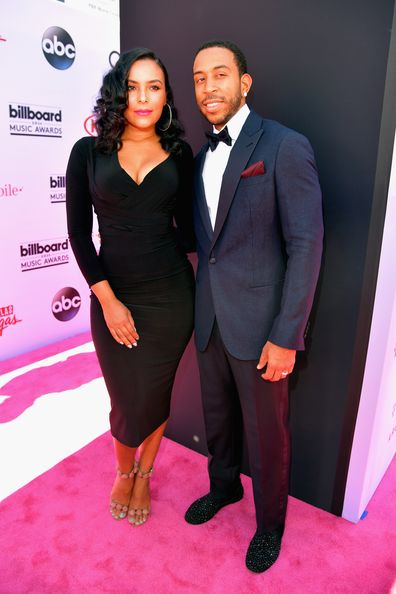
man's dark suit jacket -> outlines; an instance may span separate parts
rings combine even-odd
[[[251,111],[232,149],[223,179],[214,231],[209,218],[202,178],[202,170],[208,145],[204,145],[196,158],[194,183],[195,187],[194,217],[199,261],[197,274],[195,335],[197,348],[202,351],[206,348],[216,318],[225,347],[234,357],[244,360],[258,360],[262,349],[267,340],[283,347],[304,350],[304,335],[313,299],[321,261],[323,231],[321,193],[312,148],[304,136],[273,121],[264,119]],[[240,175],[250,167],[251,174]]]

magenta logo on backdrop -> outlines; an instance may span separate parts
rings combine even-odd
[[[23,320],[17,319],[16,315],[14,311],[14,305],[8,305],[6,306],[0,307],[0,337],[2,337],[4,330],[12,326],[13,326],[22,321]]]
[[[47,29],[44,33],[42,39],[42,49],[45,57],[51,66],[57,69],[62,70],[68,69],[73,64],[76,54],[75,46],[73,40],[67,31],[57,26],[54,26]]]
[[[96,116],[92,115],[88,117],[87,117],[84,122],[84,128],[87,133],[88,134],[92,136],[96,136],[96,130],[95,117]]]
[[[12,198],[16,196],[23,191],[23,187],[17,186],[13,184],[7,183],[5,184],[0,185],[0,198]]]
[[[52,300],[52,313],[56,319],[63,322],[70,320],[76,316],[80,308],[81,302],[81,298],[77,290],[71,287],[65,287],[58,291]]]

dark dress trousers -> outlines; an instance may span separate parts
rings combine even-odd
[[[205,422],[209,454],[209,473],[212,493],[219,498],[227,497],[240,482],[241,436],[244,427],[247,442],[254,494],[258,529],[262,531],[273,529],[284,524],[287,500],[290,450],[288,420],[288,390],[287,379],[275,382],[264,381],[256,367],[263,347],[268,340],[279,346],[299,350],[304,350],[304,335],[313,299],[321,261],[323,231],[321,193],[312,148],[304,136],[273,121],[263,119],[251,111],[232,149],[223,177],[214,231],[211,226],[202,179],[202,172],[208,145],[204,145],[196,158],[194,215],[198,258],[195,317],[195,335],[200,372]]]

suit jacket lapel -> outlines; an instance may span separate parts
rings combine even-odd
[[[213,231],[208,209],[207,205],[202,175],[206,152],[209,144],[205,144],[201,149],[196,158],[195,168],[194,183],[195,197],[200,215],[209,238],[211,239],[213,235]]]
[[[212,248],[222,229],[235,194],[240,178],[240,174],[244,170],[255,147],[259,139],[263,133],[262,120],[258,115],[251,111],[231,151],[227,166],[224,172],[220,194],[215,226],[212,239]]]

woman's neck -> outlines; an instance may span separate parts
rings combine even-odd
[[[148,129],[141,129],[135,128],[131,126],[127,126],[122,135],[122,140],[124,141],[143,142],[153,140],[158,141],[159,138],[154,126]]]

